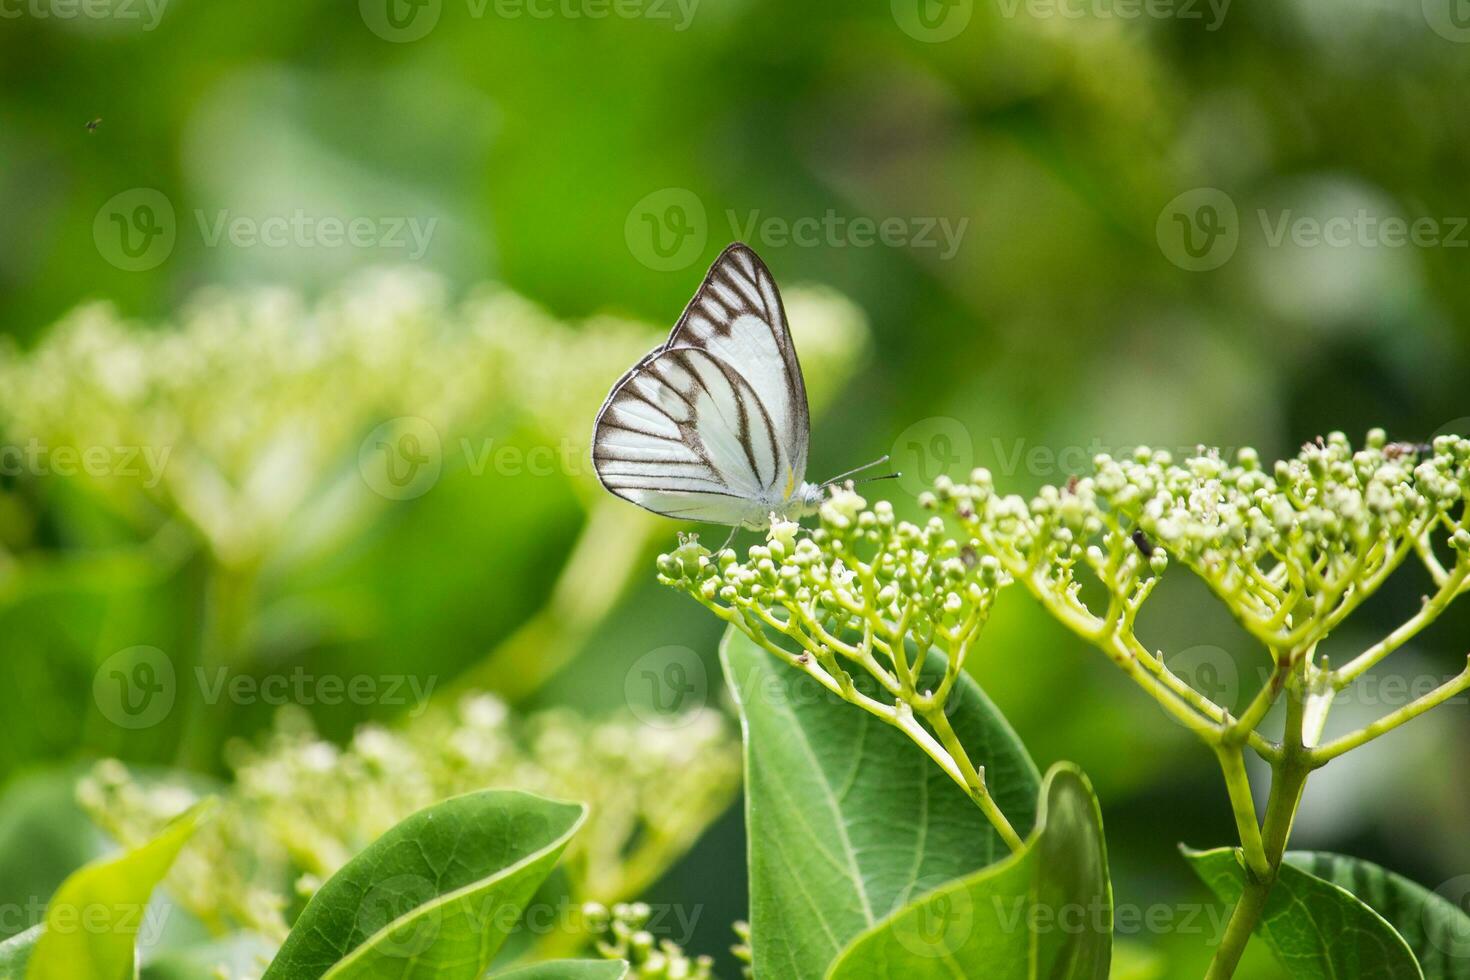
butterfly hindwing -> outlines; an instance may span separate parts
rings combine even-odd
[[[717,260],[665,344],[641,360],[614,387],[599,414],[594,431],[593,461],[599,478],[611,492],[655,512],[683,519],[732,524],[750,520],[789,496],[804,474],[810,425],[804,385],[776,285],[765,265],[744,245],[732,245]]]

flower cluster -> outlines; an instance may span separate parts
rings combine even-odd
[[[467,696],[452,708],[436,708],[396,729],[364,725],[344,749],[317,736],[303,710],[285,710],[264,745],[233,744],[234,781],[218,814],[183,852],[168,883],[177,900],[218,933],[242,927],[279,942],[287,932],[287,910],[312,893],[353,855],[410,814],[447,797],[487,787],[510,787],[589,804],[589,821],[570,843],[562,859],[573,901],[617,902],[636,896],[687,850],[704,827],[729,805],[739,784],[739,748],[718,712],[702,711],[676,730],[653,729],[626,718],[590,722],[564,710],[544,713],[517,723],[498,699],[481,694]],[[198,786],[134,775],[117,762],[104,762],[80,785],[80,800],[101,826],[124,844],[140,843],[203,794]]]
[[[922,526],[896,519],[892,506],[884,500],[868,510],[866,500],[848,488],[837,488],[820,507],[818,528],[803,536],[795,523],[778,521],[771,527],[766,544],[752,546],[744,563],[729,549],[714,556],[692,539],[659,560],[660,581],[690,593],[721,616],[760,638],[776,633],[794,643],[783,655],[847,697],[855,694],[845,660],[868,670],[888,693],[917,707],[943,703],[989,612],[995,594],[1005,577],[997,561],[947,537],[943,522],[936,517]],[[944,679],[936,690],[924,686],[923,667],[931,648],[946,655]],[[904,648],[908,640],[917,652],[911,657]]]
[[[713,555],[693,538],[658,560],[660,582],[691,594],[723,619],[742,630],[761,646],[804,672],[832,692],[902,730],[926,751],[978,804],[1014,848],[1021,841],[989,796],[982,771],[968,759],[943,710],[1005,577],[997,560],[946,536],[944,522],[936,517],[921,526],[897,519],[890,504],[881,501],[872,508],[849,487],[835,489],[819,510],[819,526],[804,537],[794,522],[774,521],[764,545],[752,546],[744,563],[729,548]],[[876,683],[877,691],[854,681],[853,667]]]
[[[1129,619],[1172,558],[1205,581],[1244,626],[1278,656],[1306,656],[1344,617],[1371,595],[1408,555],[1418,552],[1438,584],[1462,584],[1464,574],[1446,571],[1435,551],[1436,534],[1457,554],[1470,549],[1470,534],[1463,525],[1463,499],[1470,486],[1470,440],[1446,435],[1430,446],[1388,443],[1382,430],[1374,430],[1356,453],[1341,432],[1309,444],[1295,457],[1266,470],[1253,450],[1243,449],[1232,464],[1210,450],[1178,463],[1166,452],[1140,449],[1127,459],[1096,458],[1093,471],[1061,487],[1046,487],[1031,500],[997,494],[988,471],[977,470],[964,486],[941,481],[925,502],[954,516],[978,546],[1068,614],[1083,614],[1077,595],[1079,570],[1086,570],[1107,589],[1113,608],[1088,625],[1095,636]]]
[[[0,342],[0,444],[84,453],[127,448],[129,464],[74,467],[77,481],[149,532],[160,515],[181,517],[212,551],[232,561],[245,561],[287,538],[303,510],[330,496],[316,524],[335,526],[379,501],[360,480],[340,480],[365,437],[386,420],[411,416],[432,426],[446,447],[483,434],[532,431],[540,441],[569,445],[577,461],[586,459],[590,420],[612,380],[660,340],[659,328],[604,316],[576,326],[557,320],[528,300],[494,284],[475,288],[459,305],[448,301],[446,284],[432,273],[410,268],[365,272],[314,304],[287,290],[206,291],[189,304],[174,324],[131,323],[105,303],[82,307],[55,326],[34,350],[22,352]],[[848,300],[827,291],[798,287],[789,302],[815,400],[847,376],[866,344],[862,315]],[[593,498],[595,483],[585,478],[575,484]]]
[[[688,593],[773,653],[846,699],[904,730],[991,815],[983,780],[947,727],[942,707],[999,589],[1018,583],[1062,623],[1102,650],[1172,715],[1217,749],[1231,777],[1245,778],[1238,750],[1248,744],[1264,757],[1309,770],[1421,714],[1470,686],[1470,670],[1377,722],[1325,745],[1317,745],[1334,695],[1428,626],[1470,583],[1470,439],[1442,435],[1431,445],[1392,443],[1376,429],[1356,451],[1340,432],[1310,443],[1295,457],[1266,468],[1249,448],[1229,462],[1210,449],[1177,463],[1168,452],[1141,448],[1123,460],[1100,455],[1089,472],[1025,498],[998,492],[988,471],[977,469],[963,485],[942,477],[919,504],[937,513],[921,526],[897,519],[886,501],[872,507],[849,489],[836,491],[821,509],[819,526],[809,532],[779,522],[743,562],[731,551],[712,554],[691,540],[658,560],[660,581]],[[1166,654],[1146,648],[1133,631],[1140,609],[1172,563],[1198,576],[1266,649],[1275,666],[1273,675],[1239,715],[1193,688],[1170,669]],[[1411,556],[1417,556],[1437,587],[1414,615],[1382,640],[1335,668],[1316,646]],[[1274,703],[1290,691],[1288,735],[1278,744],[1256,730]],[[919,676],[930,648],[947,656],[944,679],[932,687]],[[854,686],[849,671],[855,665],[878,681],[877,698]]]
[[[669,939],[658,939],[647,929],[652,913],[650,907],[642,903],[616,904],[611,909],[591,903],[583,908],[585,922],[596,939],[595,945],[599,954],[610,960],[623,960],[629,964],[628,980],[712,980],[713,959],[708,956],[689,957],[680,945]]]

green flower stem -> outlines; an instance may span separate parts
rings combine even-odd
[[[1257,875],[1263,877],[1269,876],[1271,868],[1266,855],[1261,831],[1244,762],[1244,757],[1239,745],[1221,743],[1215,747],[1225,779],[1247,866]]]
[[[1265,819],[1259,834],[1263,850],[1264,872],[1257,869],[1246,845],[1247,872],[1243,892],[1232,912],[1226,931],[1209,967],[1205,980],[1227,980],[1232,977],[1262,915],[1279,870],[1308,776],[1314,768],[1302,744],[1302,735],[1305,711],[1302,701],[1294,692],[1289,702],[1283,756],[1274,768],[1272,786]]]
[[[1279,654],[1272,652],[1276,666],[1271,675],[1249,704],[1246,709],[1231,727],[1227,737],[1247,737],[1254,732],[1281,694],[1288,676],[1291,661],[1289,656],[1284,658]]]
[[[941,706],[925,714],[925,719],[934,730],[959,767],[968,793],[981,809],[1013,853],[1021,851],[1024,845],[1020,837],[992,798],[985,783],[983,771],[976,769],[953,730],[948,718]]]
[[[864,695],[852,685],[850,678],[843,684],[819,661],[824,658],[807,653],[794,655],[769,639],[763,630],[754,627],[737,612],[706,601],[705,606],[726,622],[737,627],[765,650],[811,677],[830,692],[900,730],[934,761],[977,805],[1013,852],[1021,850],[1024,844],[1007,818],[994,802],[986,786],[982,770],[976,768],[952,728],[940,702],[924,713],[923,720],[933,728],[935,735],[924,727],[907,703],[889,704]],[[863,664],[877,669],[875,678],[886,687],[897,683],[870,656]],[[770,619],[767,625],[807,646],[799,631]]]
[[[963,483],[942,475],[918,503],[935,514],[921,526],[897,520],[889,503],[869,507],[850,487],[836,490],[820,509],[821,526],[805,534],[792,522],[772,526],[767,546],[751,548],[746,562],[729,553],[713,556],[689,542],[659,560],[660,579],[760,631],[762,622],[799,643],[805,655],[781,654],[857,701],[837,660],[857,662],[883,685],[887,698],[863,706],[908,731],[983,808],[990,804],[983,781],[947,728],[942,706],[998,591],[1019,582],[1056,621],[1104,653],[1171,716],[1211,747],[1221,766],[1249,875],[1209,976],[1229,978],[1257,924],[1280,865],[1308,776],[1314,769],[1470,689],[1470,670],[1361,730],[1318,747],[1333,696],[1421,632],[1470,586],[1470,438],[1440,435],[1430,447],[1391,442],[1375,429],[1358,449],[1339,431],[1310,442],[1294,457],[1265,467],[1255,450],[1241,449],[1233,462],[1206,448],[1179,463],[1167,452],[1141,447],[1119,459],[1104,453],[1062,485],[1041,487],[1030,499],[998,492],[991,472],[976,468]],[[1191,571],[1266,650],[1274,670],[1238,716],[1191,686],[1137,638],[1137,617],[1160,579],[1173,564]],[[1436,585],[1416,615],[1336,671],[1316,647],[1383,586],[1415,554]],[[1247,746],[1271,766],[1273,783],[1263,819],[1258,819],[1243,756]],[[949,670],[933,692],[915,690],[925,652],[935,643],[949,655]],[[1278,745],[1258,730],[1281,697],[1287,697],[1286,733]],[[1441,561],[1446,545],[1457,554],[1452,565]]]
[[[1470,688],[1470,658],[1467,658],[1467,667],[1460,674],[1433,690],[1382,718],[1354,732],[1339,738],[1310,752],[1309,758],[1314,766],[1319,766],[1390,731],[1416,718]]]
[[[1398,649],[1437,619],[1451,602],[1467,589],[1467,581],[1470,577],[1470,561],[1461,556],[1452,573],[1448,575],[1436,592],[1423,603],[1419,611],[1384,638],[1335,672],[1333,684],[1340,691]]]
[[[1133,637],[1131,631],[1120,630],[1090,613],[1070,590],[1061,595],[1022,557],[997,544],[984,527],[977,529],[989,553],[995,555],[1015,580],[1022,582],[1037,600],[1058,620],[1080,637],[1098,646],[1173,716],[1208,741],[1216,740],[1219,731],[1211,716],[1223,717],[1225,710],[1175,677],[1161,662],[1144,651],[1141,658],[1137,652],[1123,636]],[[1139,662],[1153,661],[1148,670],[1140,669]],[[1173,682],[1161,680],[1159,675],[1167,675]]]

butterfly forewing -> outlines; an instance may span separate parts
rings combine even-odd
[[[778,293],[769,271],[749,249],[736,244],[722,253],[664,345],[643,359],[614,386],[598,417],[594,433],[593,459],[600,480],[614,493],[657,513],[693,520],[739,525],[781,500],[803,481],[809,432],[805,389]]]
[[[782,467],[794,473],[797,485],[804,479],[810,422],[804,380],[789,330],[783,305],[772,274],[755,253],[745,245],[735,244],[726,249],[713,265],[673,331],[666,347],[694,347],[704,349],[734,367],[746,378],[771,419],[783,457]],[[778,474],[783,485],[788,472]]]

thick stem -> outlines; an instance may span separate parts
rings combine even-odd
[[[1269,882],[1260,882],[1248,878],[1246,886],[1230,917],[1225,934],[1205,976],[1205,980],[1229,980],[1233,975],[1248,944],[1256,924],[1262,915],[1270,890]]]
[[[1263,914],[1278,873],[1307,779],[1313,767],[1302,742],[1304,706],[1298,691],[1293,691],[1288,702],[1288,712],[1282,757],[1276,766],[1264,824],[1261,829],[1262,846],[1268,870],[1263,876],[1247,866],[1243,892],[1232,912],[1225,934],[1206,975],[1206,980],[1228,980],[1233,974]]]
[[[228,565],[211,560],[207,578],[197,670],[211,685],[222,679],[217,674],[236,669],[248,661],[248,651],[255,615],[257,569],[254,564]],[[195,679],[196,673],[191,671],[179,677],[181,693],[186,696],[184,727],[175,762],[181,767],[210,772],[218,763],[218,753],[234,706],[228,697],[211,704],[205,704],[204,684],[184,683]]]

